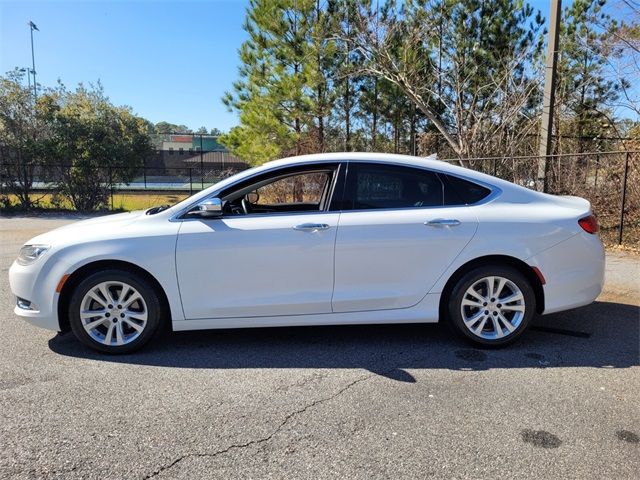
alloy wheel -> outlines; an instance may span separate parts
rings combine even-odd
[[[104,345],[111,346],[120,346],[130,343],[139,337],[147,326],[148,314],[147,306],[143,296],[132,286],[122,281],[106,281],[98,284],[91,288],[84,296],[80,305],[80,320],[85,331],[92,339]]]
[[[502,339],[512,334],[521,324],[525,314],[525,298],[522,291],[512,280],[499,276],[487,276],[476,281],[466,290],[461,303],[461,313],[464,324],[469,331],[478,337],[488,340]]]

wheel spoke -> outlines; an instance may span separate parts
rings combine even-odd
[[[501,308],[501,310],[513,311],[524,312],[525,310],[525,306],[523,305],[503,305]]]
[[[472,329],[472,330],[476,335],[480,335],[486,324],[487,320],[487,317],[486,314],[476,328]]]
[[[115,324],[111,323],[108,328],[107,333],[106,331],[105,337],[103,343],[110,345],[112,342],[112,338],[114,330],[114,325]]]
[[[499,298],[507,282],[507,279],[500,277],[499,276],[498,284],[495,291],[492,297]]]
[[[500,303],[504,305],[508,303],[512,303],[523,299],[522,293],[518,291],[509,296],[504,298],[505,299],[500,299]]]
[[[102,316],[106,313],[106,309],[102,309],[98,310],[85,310],[81,311],[80,316],[83,319],[90,319],[95,317]]]
[[[122,304],[124,301],[126,297],[132,289],[129,285],[124,285],[120,292],[117,300],[118,304]]]
[[[108,303],[108,302],[103,299],[93,291],[89,291],[87,294],[90,298],[94,300],[105,308],[107,307]]]
[[[125,315],[132,319],[137,320],[144,322],[148,321],[147,320],[147,311],[137,312],[129,310],[125,310]]]
[[[124,336],[121,322],[119,322],[115,324],[116,338],[116,344],[119,345],[123,345],[124,343]]]
[[[498,317],[501,322],[502,322],[509,332],[510,333],[514,331],[516,329],[515,328],[511,323],[510,321],[505,318],[502,314],[499,314]]]
[[[136,292],[134,292],[128,300],[122,304],[123,308],[127,308],[137,301],[137,300],[141,300],[142,298],[140,294]]]
[[[468,289],[465,295],[466,297],[467,295],[471,296],[477,300],[481,302],[487,301],[486,300],[486,298],[482,296],[476,291],[475,291],[473,288],[473,287]]]
[[[105,323],[108,320],[104,317],[102,317],[91,322],[84,324],[84,328],[87,330],[92,330],[101,325]]]
[[[124,318],[123,320],[126,324],[130,326],[139,332],[142,332],[144,328],[143,326],[138,324],[132,319],[128,318]]]
[[[111,293],[107,287],[106,283],[102,283],[97,287],[100,292],[104,297],[107,303],[111,304],[114,303],[114,300],[111,294]]]
[[[493,325],[496,337],[497,338],[502,338],[504,335],[502,328],[499,323],[497,316],[492,316],[491,318]]]
[[[494,295],[494,291],[495,277],[491,276],[485,278],[485,282],[487,286],[487,298],[489,298],[493,296]]]
[[[472,307],[481,308],[483,307],[483,303],[479,301],[473,301],[475,300],[465,298],[464,300],[463,298],[462,305],[464,306],[468,306]]]
[[[484,315],[484,311],[480,311],[478,312],[472,316],[464,320],[465,324],[470,328],[472,326]]]

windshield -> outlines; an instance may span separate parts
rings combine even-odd
[[[220,181],[199,192],[197,192],[172,206],[168,207],[175,211],[181,210],[208,197],[214,192],[218,191],[227,186],[246,177],[251,176],[260,171],[269,169],[272,165],[264,164],[265,165],[244,170]],[[149,213],[150,214],[160,213],[159,212]],[[164,207],[161,211],[167,210]]]

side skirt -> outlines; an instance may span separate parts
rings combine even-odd
[[[219,318],[173,321],[173,331],[179,331],[213,329],[273,327],[294,326],[350,325],[366,324],[419,323],[438,323],[438,313],[440,294],[428,294],[421,302],[411,308],[357,312],[295,315],[287,316],[246,317],[240,318]]]

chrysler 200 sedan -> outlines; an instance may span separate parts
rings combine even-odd
[[[33,324],[56,331],[72,331],[82,343],[106,353],[126,353],[142,347],[166,326],[181,330],[284,326],[429,322],[446,321],[467,340],[486,346],[502,346],[522,336],[533,316],[565,310],[591,303],[603,287],[604,253],[595,218],[586,199],[541,194],[497,178],[432,159],[382,154],[340,153],[297,157],[271,162],[230,177],[173,206],[107,216],[78,222],[36,237],[23,246],[9,273],[11,289],[16,298],[15,313]]]

